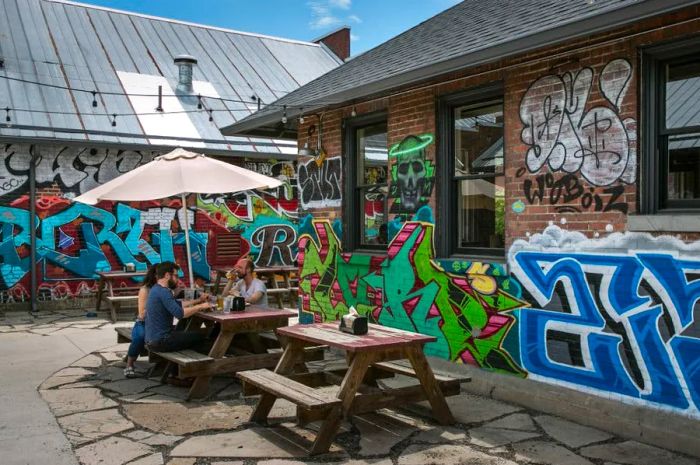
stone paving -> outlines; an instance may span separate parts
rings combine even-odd
[[[0,311],[0,334],[9,333],[22,333],[46,336],[60,334],[69,330],[91,330],[98,329],[112,325],[111,321],[107,320],[107,315],[105,312],[94,318],[86,318],[85,311],[66,310],[54,312],[43,311],[34,316],[26,312],[4,312]],[[121,325],[126,325],[126,323],[121,323]]]
[[[278,400],[271,414],[271,428],[247,423],[255,398],[242,398],[239,384],[231,377],[214,378],[208,399],[200,402],[185,402],[187,389],[160,384],[156,378],[146,378],[150,365],[144,361],[137,361],[138,379],[125,379],[122,372],[127,344],[119,344],[87,355],[46,379],[39,389],[71,444],[80,463],[87,465],[224,465],[288,465],[328,463],[388,465],[465,464],[501,465],[528,464],[572,465],[640,465],[663,464],[686,465],[699,464],[700,460],[622,438],[565,420],[491,399],[465,394],[449,398],[448,402],[458,423],[451,427],[442,427],[431,421],[427,404],[411,405],[400,411],[385,410],[354,418],[344,424],[330,452],[324,456],[307,458],[304,449],[314,437],[317,423],[301,428],[294,423],[294,407],[289,402]],[[64,315],[49,322],[26,322],[21,319],[10,324],[13,331],[57,331],[69,327],[86,329],[85,319],[71,321],[72,317]],[[395,378],[388,383],[404,383],[407,379]],[[0,318],[0,332],[6,332],[7,327]],[[94,327],[108,323],[95,320]]]

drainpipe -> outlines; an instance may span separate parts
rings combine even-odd
[[[36,264],[37,264],[36,243],[36,178],[35,146],[30,146],[30,157],[31,155],[29,176],[30,188],[30,214],[29,218],[30,238],[30,298],[31,302],[30,307],[30,312],[35,315],[38,311],[37,306],[37,287]]]

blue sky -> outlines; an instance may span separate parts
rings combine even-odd
[[[303,40],[311,40],[343,25],[350,25],[352,32],[352,54],[360,53],[377,45],[455,4],[459,0],[82,0],[82,3],[89,3],[119,9],[239,30]]]

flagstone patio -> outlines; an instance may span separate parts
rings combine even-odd
[[[304,449],[314,437],[316,424],[300,427],[295,424],[293,404],[278,400],[271,414],[272,428],[247,423],[255,398],[242,398],[239,383],[232,377],[218,377],[212,383],[209,397],[200,402],[185,402],[188,389],[160,384],[157,378],[146,378],[150,365],[145,361],[138,361],[136,368],[139,378],[125,379],[122,372],[127,344],[118,344],[87,355],[55,373],[39,386],[39,392],[51,409],[80,462],[86,465],[202,465],[206,464],[289,465],[326,462],[330,463],[387,465],[462,464],[504,465],[521,464],[584,465],[644,465],[659,464],[690,465],[699,463],[696,459],[622,438],[565,420],[487,398],[466,394],[449,398],[449,404],[459,424],[444,428],[431,421],[428,407],[423,404],[410,405],[401,411],[384,410],[354,418],[344,424],[330,452],[322,457],[307,458]],[[90,320],[74,315],[57,314],[36,320],[19,316],[0,318],[0,332],[51,333],[68,329],[84,331],[110,324],[105,320]],[[393,383],[402,383],[402,378],[394,378]]]

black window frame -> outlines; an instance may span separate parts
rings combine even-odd
[[[700,134],[700,125],[681,128],[666,129],[666,89],[664,71],[666,65],[685,61],[693,57],[700,59],[700,36],[652,46],[642,49],[641,117],[642,123],[640,127],[642,133],[640,181],[640,212],[644,214],[671,213],[681,213],[697,214],[700,210],[700,199],[682,200],[669,200],[664,198],[668,191],[667,181],[668,149],[667,139],[672,136],[687,134]]]
[[[460,191],[455,187],[455,161],[453,156],[455,147],[454,132],[454,110],[459,107],[467,105],[475,105],[494,103],[500,101],[504,108],[503,112],[505,117],[505,96],[503,83],[499,81],[451,94],[440,96],[436,108],[437,133],[436,142],[437,146],[438,182],[438,200],[437,227],[438,235],[436,243],[438,255],[444,257],[485,259],[493,261],[505,261],[506,254],[505,243],[503,248],[492,248],[478,247],[464,248],[458,247],[458,202],[456,194]],[[483,174],[460,176],[458,180],[469,179],[483,179],[491,176]],[[504,165],[506,154],[506,129],[504,120],[503,136],[504,140]],[[501,176],[505,179],[505,168],[502,174],[492,173],[494,178]]]
[[[358,173],[357,142],[357,131],[363,128],[383,123],[387,125],[387,135],[388,133],[388,113],[384,110],[349,118],[343,119],[343,146],[347,156],[344,171],[345,178],[344,187],[344,199],[342,211],[343,217],[343,250],[349,252],[386,253],[389,244],[362,244],[360,236],[364,219],[362,216],[364,212],[361,208],[360,193],[364,186],[357,183],[361,173]],[[385,209],[386,221],[388,224],[389,206],[388,189],[385,201]],[[387,188],[390,183],[389,177],[388,160],[387,163]]]

